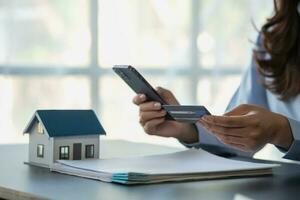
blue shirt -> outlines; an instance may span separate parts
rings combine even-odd
[[[296,160],[300,160],[300,95],[288,101],[282,101],[275,95],[263,87],[261,83],[261,75],[257,71],[256,63],[253,59],[251,65],[243,75],[242,80],[238,88],[227,107],[226,112],[237,106],[241,104],[251,104],[261,106],[273,112],[281,114],[287,117],[289,121],[293,137],[293,142],[288,150],[284,150],[279,148],[285,154],[284,158]],[[188,147],[194,147],[198,148],[205,145],[213,145],[221,148],[227,151],[235,153],[241,155],[252,156],[252,153],[243,152],[222,143],[215,137],[209,133],[202,127],[200,123],[197,123],[197,127],[199,136],[199,142],[194,144],[184,144]],[[259,42],[260,37],[258,41],[258,45],[261,49],[261,42]]]

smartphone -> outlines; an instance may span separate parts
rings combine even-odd
[[[163,99],[156,91],[146,80],[135,68],[129,65],[115,65],[113,68],[114,72],[120,76],[135,93],[140,94],[145,94],[147,97],[147,101],[155,101],[160,103],[163,105],[167,105],[167,104]],[[171,120],[175,120],[167,112],[166,119]]]

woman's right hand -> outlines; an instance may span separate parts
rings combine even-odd
[[[139,121],[145,132],[150,135],[155,135],[165,137],[172,137],[176,138],[181,141],[187,143],[193,143],[198,142],[198,136],[197,131],[194,125],[185,123],[180,123],[175,121],[167,120],[165,119],[166,111],[162,109],[161,104],[158,102],[151,101],[147,101],[147,97],[143,94],[138,94],[133,98],[133,103],[139,106],[139,117],[140,117]],[[156,89],[158,93],[168,104],[173,105],[179,105],[178,101],[170,91],[160,87]]]

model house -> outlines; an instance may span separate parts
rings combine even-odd
[[[99,158],[100,146],[100,135],[104,135],[106,134],[97,117],[93,110],[37,110],[24,131],[24,133],[29,134],[29,163],[35,165],[46,167],[50,167],[54,162],[56,160],[60,159],[75,160]]]

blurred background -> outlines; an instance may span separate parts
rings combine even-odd
[[[251,59],[251,52],[258,33],[253,24],[259,28],[272,13],[273,4],[271,0],[155,0],[15,0],[0,0],[0,139],[0,143],[13,143],[28,142],[28,136],[21,133],[36,109],[95,109],[110,139],[123,139],[140,142],[155,143],[174,146],[181,146],[176,140],[145,135],[138,122],[138,109],[131,103],[134,93],[112,72],[111,67],[116,64],[131,64],[139,70],[153,86],[162,86],[171,89],[182,104],[204,104],[212,113],[222,114],[240,81],[242,72],[249,66]],[[266,150],[263,155],[271,155],[270,151]]]

